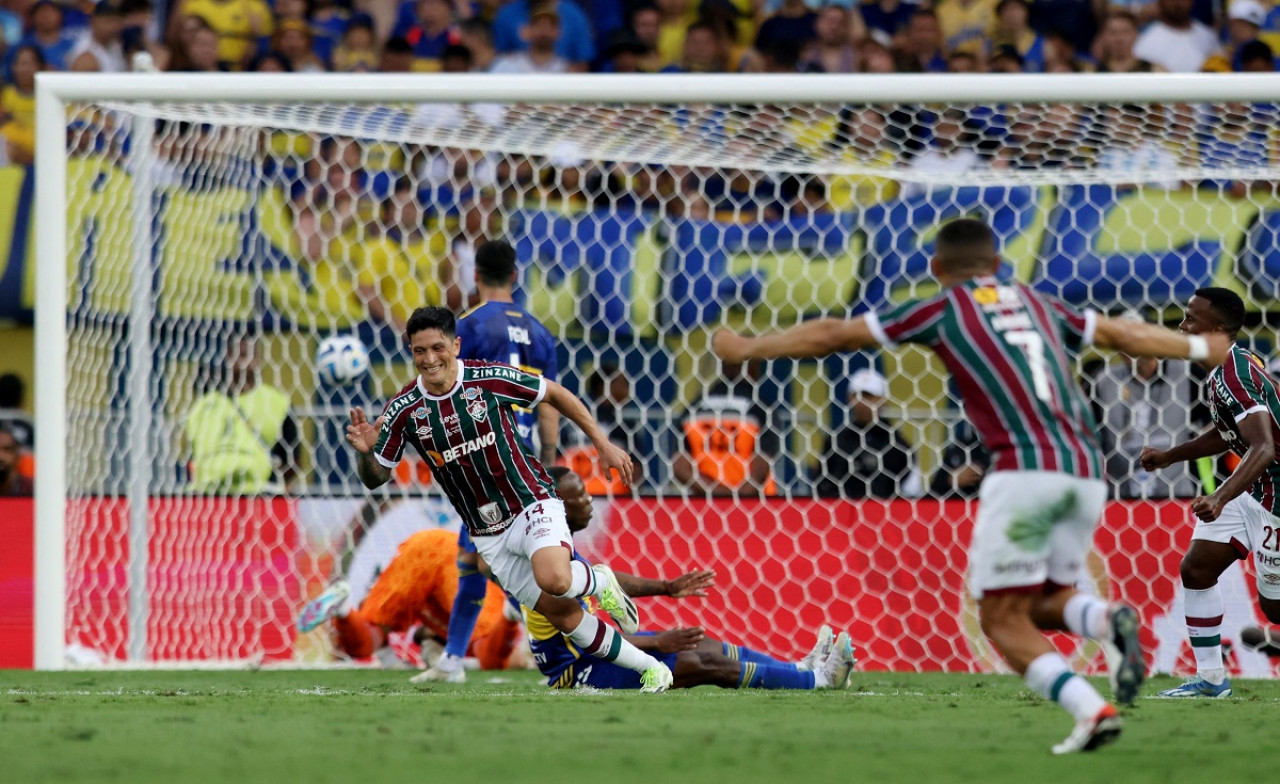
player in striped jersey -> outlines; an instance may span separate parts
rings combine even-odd
[[[1118,712],[1083,678],[1076,675],[1041,630],[1064,630],[1104,643],[1116,700],[1125,705],[1135,698],[1145,677],[1136,612],[1124,605],[1110,605],[1074,589],[1106,499],[1093,419],[1073,376],[1068,352],[1092,344],[1136,355],[1222,360],[1230,342],[1223,337],[1186,336],[1154,325],[1105,318],[1092,311],[1076,311],[1019,282],[1001,282],[996,276],[1000,262],[993,232],[981,221],[959,218],[939,229],[931,268],[942,289],[937,295],[852,319],[816,319],[776,333],[750,338],[722,330],[713,337],[713,350],[724,360],[820,357],[837,351],[915,343],[933,348],[958,383],[966,415],[992,455],[992,467],[979,492],[980,505],[969,551],[969,590],[977,598],[983,631],[1030,688],[1064,707],[1076,721],[1072,734],[1053,748],[1055,754],[1091,750],[1115,739],[1122,728]]]
[[[390,401],[375,426],[359,408],[352,409],[346,438],[358,453],[357,474],[370,490],[388,482],[407,444],[418,450],[461,518],[498,583],[524,605],[534,607],[588,654],[641,673],[642,692],[664,692],[672,682],[671,670],[581,609],[579,597],[594,596],[626,633],[638,628],[636,608],[606,565],[591,566],[574,558],[564,509],[549,475],[517,433],[513,407],[534,407],[545,400],[580,427],[596,447],[605,473],[615,470],[629,484],[633,465],[625,451],[610,442],[582,402],[559,384],[507,365],[459,360],[455,316],[443,307],[415,309],[405,329],[418,377]]]
[[[1226,362],[1210,371],[1205,383],[1214,427],[1191,441],[1166,450],[1144,449],[1139,459],[1143,468],[1153,471],[1182,461],[1233,451],[1243,460],[1216,491],[1193,500],[1191,508],[1197,519],[1191,544],[1180,566],[1188,632],[1197,665],[1197,675],[1178,687],[1159,693],[1162,698],[1229,697],[1232,692],[1222,659],[1221,634],[1224,606],[1217,584],[1219,576],[1236,560],[1254,554],[1260,607],[1269,621],[1280,624],[1280,484],[1280,461],[1276,460],[1280,433],[1280,395],[1261,358],[1234,342]],[[1200,288],[1188,302],[1180,330],[1189,335],[1221,334],[1234,341],[1243,323],[1245,308],[1240,296],[1225,288]]]
[[[516,252],[508,242],[496,240],[479,245],[475,257],[476,285],[483,303],[459,319],[457,327],[461,359],[505,363],[553,381],[557,380],[558,362],[554,340],[550,332],[535,318],[514,303],[514,289],[517,277]],[[487,579],[481,571],[476,548],[464,526],[458,537],[458,587],[450,617],[446,649],[443,656],[422,674],[423,679],[460,683],[466,679],[462,663],[485,600]],[[539,460],[545,467],[555,463],[560,414],[550,404],[541,404],[534,411],[524,408],[515,409],[515,423],[521,438],[532,450],[535,427],[539,436]]]

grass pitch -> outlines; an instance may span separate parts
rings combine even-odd
[[[1051,782],[1229,782],[1249,780],[1272,765],[1280,681],[1237,681],[1231,700],[1171,701],[1143,698],[1126,712],[1126,730],[1118,743],[1095,753],[1053,758],[1048,748],[1067,734],[1071,722],[1061,710],[1026,691],[1014,676],[855,673],[849,691],[809,693],[700,689],[654,696],[615,692],[549,692],[533,673],[476,674],[463,686],[412,686],[405,671],[247,672],[99,672],[43,673],[0,671],[0,781],[12,784],[35,782],[424,782],[684,782],[979,782],[983,784]],[[1149,683],[1146,694],[1176,684],[1168,677]]]

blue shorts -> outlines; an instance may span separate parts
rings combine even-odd
[[[563,670],[548,678],[548,685],[554,688],[562,688],[589,687],[599,689],[612,689],[637,690],[641,688],[641,673],[588,655],[582,655]],[[653,654],[657,660],[665,665],[674,673],[678,654]],[[639,632],[636,636],[653,636],[655,632]]]
[[[461,528],[458,538],[458,547],[460,553],[470,553],[474,554],[478,552],[476,547],[469,534],[468,530],[465,526]]]

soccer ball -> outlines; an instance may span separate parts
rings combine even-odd
[[[320,381],[325,384],[343,386],[351,384],[367,373],[370,365],[369,355],[365,346],[359,339],[353,336],[331,336],[322,341],[316,354],[316,364]]]

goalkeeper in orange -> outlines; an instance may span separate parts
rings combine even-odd
[[[345,580],[336,581],[307,605],[299,616],[298,629],[301,633],[309,632],[329,620],[333,621],[338,650],[354,659],[366,659],[387,644],[389,632],[403,632],[420,624],[419,639],[447,640],[449,620],[458,586],[457,557],[458,553],[457,532],[446,529],[430,529],[415,533],[402,542],[387,567],[379,576],[358,608],[349,610],[350,589]],[[504,669],[520,640],[522,626],[504,615],[505,593],[495,584],[489,581],[478,620],[466,654],[478,658],[481,669]]]

